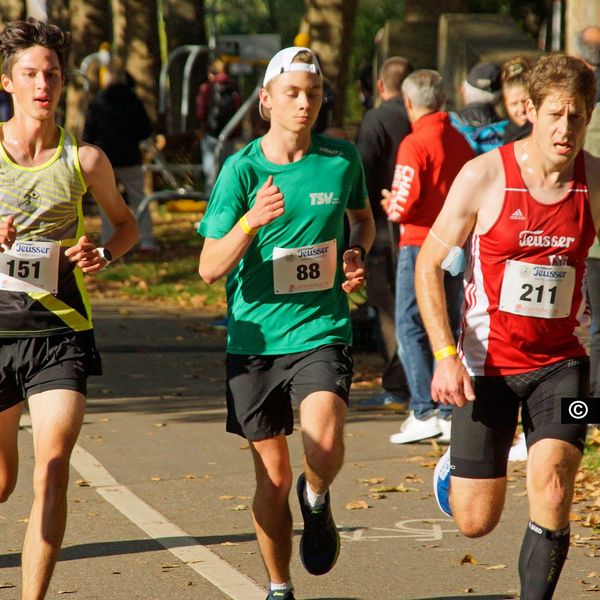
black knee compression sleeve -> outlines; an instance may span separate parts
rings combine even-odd
[[[560,574],[568,553],[570,540],[570,531],[569,527],[556,531],[549,530],[530,521],[524,537],[519,559],[519,571],[521,587],[521,600],[551,600],[553,596]]]

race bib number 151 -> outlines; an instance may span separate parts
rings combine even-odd
[[[34,242],[30,241],[24,242],[18,241],[8,250],[0,254],[0,290],[24,292],[48,292],[56,295],[58,289],[58,270],[60,251],[60,246],[58,242]]]

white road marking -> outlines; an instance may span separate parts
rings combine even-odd
[[[248,577],[235,569],[228,563],[169,520],[130,491],[126,486],[119,484],[103,465],[92,455],[76,444],[71,459],[71,464],[89,485],[140,529],[233,600],[264,600],[266,592]],[[31,432],[29,419],[22,419],[21,424]]]

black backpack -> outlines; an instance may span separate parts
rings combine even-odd
[[[238,90],[232,83],[226,82],[213,82],[210,101],[206,119],[206,132],[210,135],[217,136],[238,110],[240,103],[240,96]]]

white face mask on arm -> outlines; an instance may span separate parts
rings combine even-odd
[[[453,276],[457,276],[465,270],[466,266],[466,257],[463,247],[451,246],[446,243],[435,234],[431,228],[429,233],[434,237],[434,239],[448,249],[448,253],[442,262],[441,267]]]

